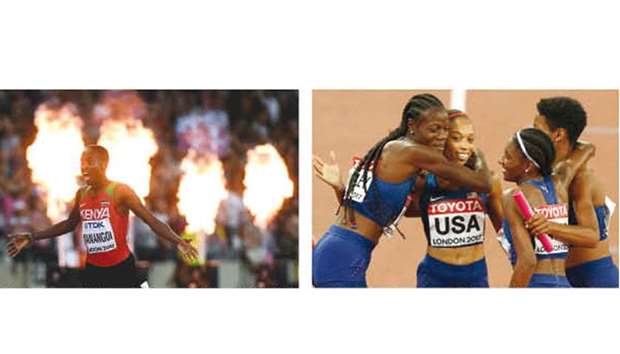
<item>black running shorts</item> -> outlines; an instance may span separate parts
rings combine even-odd
[[[120,263],[113,266],[103,267],[96,266],[87,263],[82,275],[82,281],[83,287],[90,288],[136,288],[140,287],[140,283],[136,269],[134,256],[130,254],[130,256]]]

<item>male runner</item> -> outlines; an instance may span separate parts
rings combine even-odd
[[[609,251],[608,232],[608,225],[612,210],[606,201],[606,197],[603,185],[592,170],[585,165],[576,174],[570,187],[569,220],[573,224],[577,224],[587,227],[596,227],[599,231],[599,240],[595,246],[591,248],[572,246],[569,251],[569,255],[566,261],[566,273],[569,281],[573,287],[618,287],[618,267],[614,264]],[[586,112],[577,100],[567,97],[553,97],[540,100],[537,105],[538,113],[534,120],[534,127],[542,130],[550,136],[556,149],[556,163],[565,160],[577,144],[577,140],[585,127],[587,119]],[[581,211],[595,209],[596,221],[586,216],[593,214]]]
[[[9,256],[15,256],[35,240],[57,237],[75,230],[82,237],[87,253],[86,264],[82,281],[84,287],[111,287],[116,288],[139,287],[134,258],[129,249],[126,237],[128,229],[129,211],[131,211],[145,222],[157,236],[174,244],[184,257],[192,259],[197,257],[197,250],[191,245],[180,237],[167,225],[155,218],[151,212],[147,210],[133,190],[127,185],[111,181],[105,176],[109,158],[107,150],[99,145],[89,145],[81,156],[81,172],[86,185],[77,191],[73,207],[67,219],[44,230],[32,233],[11,234],[7,249]]]

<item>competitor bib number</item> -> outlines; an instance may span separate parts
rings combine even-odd
[[[88,254],[100,253],[110,251],[117,247],[112,227],[109,218],[98,220],[82,221],[82,233],[84,241]]]
[[[542,214],[550,221],[564,225],[568,224],[568,210],[567,205],[547,205],[535,209],[535,212]],[[567,253],[569,250],[569,246],[561,241],[555,239],[550,235],[549,239],[553,248],[551,252],[547,252],[537,237],[534,237],[534,250],[537,255],[546,255]]]
[[[350,199],[356,202],[361,203],[365,200],[366,194],[366,190],[368,190],[373,178],[373,173],[369,170],[367,173],[366,182],[364,186],[363,181],[363,173],[359,173],[358,177],[353,187],[353,189],[350,195]],[[349,181],[352,176],[352,169],[349,176]]]
[[[456,200],[453,199],[435,202],[431,202],[428,207],[428,217],[430,240],[430,246],[439,248],[462,247],[482,243],[484,239],[485,213],[482,201],[478,198],[472,198],[468,199]]]

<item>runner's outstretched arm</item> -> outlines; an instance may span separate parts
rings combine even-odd
[[[6,247],[9,256],[14,257],[20,253],[25,248],[31,245],[34,240],[44,239],[58,237],[74,230],[78,226],[80,219],[78,202],[79,204],[79,191],[75,198],[72,209],[67,219],[53,225],[49,228],[31,233],[18,233],[9,235],[9,241]]]
[[[120,183],[117,190],[119,202],[133,212],[137,216],[146,223],[157,236],[166,240],[174,244],[183,255],[189,259],[194,259],[198,257],[198,251],[188,242],[184,240],[173,231],[168,224],[162,222],[158,219],[145,207],[132,189],[128,186]]]

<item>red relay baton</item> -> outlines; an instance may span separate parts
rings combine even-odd
[[[519,189],[513,193],[512,196],[518,207],[523,218],[527,221],[533,216],[533,212],[530,206],[523,193]],[[536,236],[540,241],[547,252],[551,252],[553,249],[551,242],[548,235],[543,233]]]

